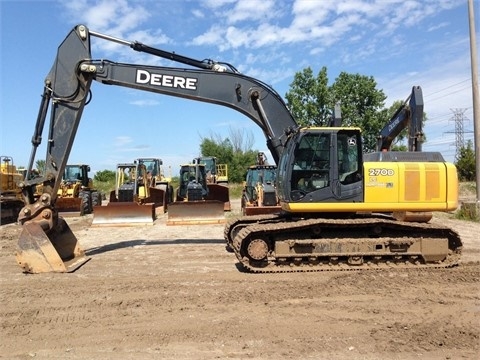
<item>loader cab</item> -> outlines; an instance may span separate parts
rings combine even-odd
[[[272,165],[253,165],[255,166],[250,166],[247,172],[244,190],[246,196],[249,200],[253,201],[257,199],[256,188],[258,184],[267,184],[274,185],[275,181],[276,173],[276,166]]]
[[[87,187],[91,187],[90,180],[88,174],[90,171],[90,166],[86,165],[66,165],[62,179],[63,182],[77,183],[81,183],[82,186]]]
[[[309,128],[300,131],[291,138],[281,156],[279,161],[277,181],[277,187],[280,199],[285,202],[304,202],[308,203],[323,202],[354,202],[363,201],[362,170],[362,150],[360,129],[354,128]]]

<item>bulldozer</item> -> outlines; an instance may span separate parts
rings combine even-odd
[[[179,181],[179,185],[176,190],[176,194],[175,201],[169,205],[167,220],[167,225],[181,225],[204,224],[225,223],[225,217],[224,212],[226,200],[228,197],[228,187],[221,185],[207,183],[207,176],[205,166],[197,161],[195,163],[185,164],[180,166]],[[224,190],[211,193],[211,188],[218,190]],[[217,185],[212,187],[209,185]]]
[[[202,156],[193,159],[192,163],[193,165],[197,164],[204,165],[205,169],[207,188],[208,186],[208,193],[207,200],[218,200],[224,202],[224,211],[231,211],[231,205],[228,184],[228,164],[219,164],[217,158],[212,156]]]
[[[359,127],[342,126],[335,107],[333,125],[321,127],[301,127],[280,95],[266,83],[241,73],[230,64],[209,59],[198,60],[136,42],[128,41],[90,30],[87,26],[81,24],[74,27],[60,44],[51,71],[47,74],[32,138],[32,148],[28,169],[32,168],[51,105],[44,173],[38,178],[24,180],[21,188],[24,204],[17,220],[22,226],[16,253],[17,264],[27,273],[52,272],[73,272],[89,260],[67,223],[58,213],[55,202],[63,171],[67,163],[84,108],[90,102],[92,81],[111,86],[118,86],[224,106],[239,112],[259,126],[266,138],[266,144],[277,166],[275,185],[282,209],[281,213],[240,217],[226,223],[224,233],[241,267],[254,273],[303,271],[379,269],[394,266],[401,268],[449,268],[457,265],[460,261],[462,242],[459,234],[447,226],[429,223],[425,214],[434,211],[455,211],[458,206],[458,175],[455,165],[445,160],[440,153],[421,151],[421,121],[423,117],[423,98],[420,86],[413,86],[409,101],[387,126],[380,152],[364,154],[362,131]],[[187,65],[183,68],[121,63],[92,56],[91,39],[116,43],[138,51]],[[185,192],[168,208],[169,215],[176,205],[189,204],[196,205],[206,201],[198,163],[196,183],[182,177]],[[410,140],[418,143],[408,152],[390,151],[389,142],[398,124],[408,124]],[[219,201],[214,209],[219,216],[223,211],[223,202]],[[34,197],[35,187],[43,184],[42,195]]]
[[[93,212],[94,207],[101,206],[102,202],[102,196],[100,192],[93,187],[93,182],[91,178],[89,178],[90,166],[85,164],[80,164],[76,165],[66,165],[60,186],[57,192],[57,196],[56,205],[60,213],[64,216],[80,216],[89,214]]]
[[[276,172],[277,166],[268,164],[266,156],[262,151],[257,154],[257,159],[256,164],[249,167],[247,171],[246,178],[243,187],[241,202],[241,208],[242,214],[246,216],[266,214],[272,214],[279,213],[281,209],[280,203],[276,192],[275,183]]]
[[[19,171],[17,169],[11,156],[0,156],[0,215],[1,213],[0,225],[16,222],[19,214],[24,205],[21,189],[18,185],[18,183],[24,180],[24,175]]]
[[[132,163],[121,163],[117,164],[115,189],[110,192],[108,205],[95,207],[94,216],[91,226],[123,226],[146,225],[152,225],[158,216],[164,213],[167,207],[167,200],[166,191],[160,182],[156,188],[156,180],[160,180],[160,159],[143,159],[137,160]]]
[[[164,212],[167,211],[168,205],[169,203],[173,202],[174,190],[171,184],[171,177],[166,176],[162,166],[164,162],[160,159],[156,158],[139,158],[135,160],[140,166],[144,165],[147,171],[147,176],[150,180],[148,184],[150,188],[154,188],[163,190],[165,194],[162,204]]]

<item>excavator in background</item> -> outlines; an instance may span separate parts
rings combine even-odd
[[[60,186],[57,192],[57,197],[56,206],[59,212],[64,216],[79,216],[89,214],[93,212],[93,208],[102,204],[102,196],[100,192],[94,189],[92,180],[89,176],[90,166],[85,164],[80,164],[76,165],[66,165]]]
[[[162,214],[166,211],[168,199],[164,185],[160,183],[158,189],[155,182],[158,176],[153,176],[152,172],[159,175],[161,159],[142,159],[142,161],[137,160],[132,163],[123,163],[117,164],[115,189],[110,192],[108,205],[95,207],[92,226],[123,226],[146,225],[152,225],[158,215]]]
[[[281,210],[280,202],[276,193],[275,181],[277,166],[268,164],[266,156],[262,151],[257,154],[257,159],[256,164],[249,167],[246,176],[242,193],[241,206],[242,214],[247,216],[254,215],[279,213]]]
[[[71,272],[89,260],[77,239],[55,207],[57,192],[85,105],[91,101],[91,82],[119,86],[226,106],[243,114],[260,127],[266,137],[267,145],[277,166],[276,187],[282,210],[279,214],[240,217],[226,224],[224,234],[242,268],[252,272],[319,271],[326,269],[363,269],[389,267],[445,268],[458,264],[462,246],[460,236],[448,227],[428,223],[403,221],[395,218],[394,213],[456,210],[458,203],[458,181],[456,168],[438,153],[416,151],[399,153],[390,151],[377,153],[364,158],[361,129],[357,127],[299,127],[280,95],[265,83],[240,73],[232,65],[211,60],[197,60],[151,47],[138,42],[130,42],[93,31],[82,25],[77,25],[60,44],[52,69],[47,76],[32,139],[31,168],[41,140],[47,113],[52,105],[44,176],[23,182],[21,187],[25,205],[17,218],[23,229],[17,245],[16,258],[20,267],[27,273],[52,272]],[[91,38],[113,42],[130,47],[134,50],[187,65],[181,68],[119,63],[91,56]],[[35,199],[33,194],[36,184],[43,184],[43,194]],[[423,107],[423,100],[419,96],[415,102],[418,109]],[[413,87],[418,90],[414,96],[422,95],[419,87]],[[410,124],[417,122],[418,117],[410,119]],[[423,114],[423,110],[409,113]]]
[[[24,205],[21,189],[17,184],[24,180],[24,175],[17,169],[11,156],[0,156],[0,213],[1,217],[0,221],[0,225],[16,222],[19,214]]]
[[[225,217],[224,213],[226,201],[230,204],[228,197],[228,187],[220,185],[207,183],[207,175],[205,165],[197,161],[190,164],[185,164],[180,166],[179,181],[179,186],[176,190],[176,198],[174,202],[170,204],[167,219],[167,225],[184,225],[225,223]]]

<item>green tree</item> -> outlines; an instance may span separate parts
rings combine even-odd
[[[381,111],[383,108],[386,97],[382,90],[376,88],[377,84],[373,77],[364,76],[359,74],[349,74],[345,72],[340,73],[332,85],[328,86],[327,68],[323,66],[315,79],[312,71],[309,67],[300,72],[296,73],[293,81],[290,85],[291,89],[286,95],[287,104],[297,122],[302,126],[328,126],[335,104],[339,102],[341,107],[342,119],[343,126],[356,126],[361,128],[363,132],[365,151],[373,151],[376,147],[376,139],[380,130],[388,120]]]
[[[95,181],[104,182],[108,182],[114,180],[116,175],[114,171],[110,170],[101,170],[103,171],[99,171],[94,175],[94,179]]]
[[[217,135],[213,134],[208,138],[202,138],[200,146],[201,156],[213,156],[217,158],[219,163],[227,164],[228,168],[228,172],[229,182],[234,183],[240,183],[244,181],[248,166],[255,164],[257,154],[259,150],[252,150],[252,136],[246,136],[245,130],[239,130],[235,131],[230,129],[229,137],[224,139]]]
[[[35,164],[36,166],[37,171],[38,169],[39,174],[44,174],[46,166],[46,164],[45,160],[37,160]]]
[[[460,181],[471,181],[475,180],[476,176],[475,161],[475,156],[472,142],[471,140],[467,142],[467,146],[460,148],[459,155],[455,164],[457,168],[458,173]]]
[[[335,80],[329,90],[333,99],[341,104],[342,122],[342,126],[356,126],[362,129],[364,151],[373,151],[376,149],[377,137],[380,131],[388,120],[383,118],[381,110],[383,109],[386,97],[382,90],[376,88],[377,84],[373,77],[356,74],[349,74],[343,71]]]
[[[313,76],[312,68],[308,67],[302,71],[295,74],[293,82],[290,84],[291,90],[285,95],[289,109],[300,126],[326,126],[329,120],[332,108],[331,106],[332,102],[329,98],[328,80],[326,67],[322,67],[315,79]]]

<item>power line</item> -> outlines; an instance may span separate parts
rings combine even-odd
[[[458,108],[456,109],[450,109],[453,113],[453,117],[451,118],[455,123],[455,146],[456,150],[455,155],[455,160],[458,161],[459,159],[461,149],[465,147],[465,143],[464,136],[465,132],[464,127],[464,123],[467,119],[464,114],[467,109],[462,109]],[[473,131],[467,131],[467,133],[471,133]],[[452,133],[451,131],[446,133]]]

